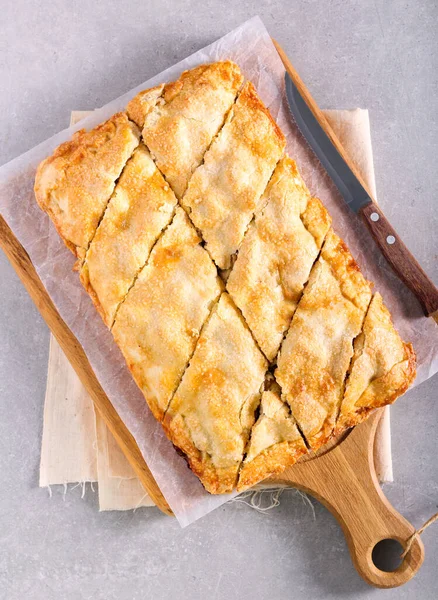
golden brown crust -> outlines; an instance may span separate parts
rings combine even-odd
[[[283,154],[285,143],[285,138],[258,97],[252,84],[247,82],[244,86],[223,127],[204,157],[204,162],[193,174],[182,202],[195,225],[200,231],[207,244],[207,249],[220,269],[226,269],[230,267],[232,255],[238,250],[253,215],[262,207],[262,195],[276,164]]]
[[[129,121],[125,113],[118,113],[105,122],[90,131],[81,130],[75,133],[71,140],[60,145],[51,156],[44,160],[38,167],[35,180],[35,194],[38,204],[51,218],[59,234],[69,249],[78,257],[82,258],[95,232],[96,228],[114,189],[114,185],[124,166],[139,142],[139,133],[136,125]]]
[[[318,199],[312,198],[299,174],[295,162],[287,156],[280,160],[263,195],[261,202],[265,207],[255,218],[248,230],[239,249],[236,261],[227,282],[227,289],[242,312],[260,347],[270,361],[274,359],[294,313],[314,262],[317,258],[322,244],[331,222],[329,215]]]
[[[407,390],[414,379],[416,374],[416,358],[411,344],[404,343],[393,326],[390,314],[384,304],[380,294],[376,293],[370,304],[361,333],[355,340],[353,357],[342,403],[336,427],[338,431],[354,426],[364,420],[373,409],[392,403]]]
[[[146,117],[143,130],[143,139],[150,150],[158,167],[164,175],[178,198],[182,197],[193,171],[197,168],[212,140],[222,126],[226,115],[234,100],[243,80],[239,67],[230,60],[201,66],[183,73],[178,80],[165,86],[162,98]]]
[[[107,327],[111,327],[112,323],[109,319],[107,313],[104,309],[96,292],[91,283],[89,271],[87,263],[83,261],[79,261],[74,265],[74,270],[79,271],[80,281],[90,297],[92,301],[94,306]]]
[[[214,464],[211,457],[205,452],[200,451],[194,444],[192,437],[183,417],[178,414],[171,418],[170,414],[164,417],[163,426],[165,431],[169,438],[183,454],[189,465],[191,470],[198,476],[206,490],[212,494],[230,493],[236,485],[238,469],[238,464],[221,467]]]
[[[189,463],[209,492],[213,494],[229,492],[233,489],[251,428],[254,422],[254,412],[260,400],[260,390],[267,367],[267,362],[257,347],[246,325],[228,294],[224,292],[204,327],[189,365],[167,411],[163,425],[172,442],[186,454]]]
[[[271,447],[266,449],[249,463],[244,464],[240,472],[237,485],[237,491],[242,492],[273,475],[282,473],[285,469],[294,465],[307,451],[306,447],[298,440],[295,442],[280,442]]]
[[[307,453],[307,448],[287,405],[280,399],[280,387],[275,383],[262,395],[260,416],[252,429],[246,457],[242,465],[239,475],[237,490],[241,491],[265,479],[271,475],[282,472],[286,468],[293,465],[303,454]]]
[[[314,450],[326,443],[332,434],[342,399],[345,379],[353,352],[353,341],[360,332],[371,297],[370,287],[342,240],[331,230],[327,235],[320,257],[312,270],[306,289],[295,313],[289,330],[279,354],[276,378],[282,389],[283,397],[288,403],[310,447]]]
[[[117,184],[115,190],[88,250],[80,274],[81,280],[106,324],[111,328],[118,307],[125,297],[136,276],[145,263],[154,244],[162,231],[171,221],[177,201],[175,196],[152,160],[144,145],[140,144],[129,159]]]
[[[160,84],[160,85],[140,92],[127,104],[126,111],[129,118],[130,119],[135,122],[138,127],[143,128],[146,117],[156,104],[163,92],[164,88],[164,84]]]

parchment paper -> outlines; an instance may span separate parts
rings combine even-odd
[[[438,331],[432,320],[424,318],[419,304],[388,267],[365,228],[345,206],[337,191],[289,117],[284,99],[283,65],[261,20],[255,17],[219,40],[96,111],[79,124],[54,136],[0,169],[0,212],[28,253],[39,275],[62,317],[82,345],[103,388],[128,428],[134,436],[158,484],[182,526],[187,525],[228,500],[233,495],[209,496],[187,467],[184,460],[177,454],[146,406],[143,397],[126,368],[123,358],[72,269],[74,258],[58,237],[47,216],[40,211],[34,199],[33,180],[38,163],[81,127],[93,127],[124,107],[131,98],[141,90],[178,77],[182,71],[202,63],[228,58],[237,62],[247,78],[254,83],[261,97],[287,137],[289,154],[297,161],[302,174],[312,193],[320,197],[332,215],[335,229],[344,239],[361,266],[366,277],[375,282],[375,286],[382,294],[394,317],[394,321],[404,339],[412,341],[418,356],[418,383],[433,375],[438,369]]]

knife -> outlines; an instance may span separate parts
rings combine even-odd
[[[431,316],[438,324],[438,290],[407,248],[375,202],[369,190],[337,139],[333,131],[279,45],[273,41],[286,68],[285,81],[287,98],[291,114],[299,129],[337,187],[348,206],[362,218],[384,256],[397,275],[416,296],[426,316]]]

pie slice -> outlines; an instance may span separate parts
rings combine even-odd
[[[135,380],[142,391],[155,417],[160,421],[192,355],[201,329],[221,291],[221,285],[216,268],[207,253],[200,244],[200,239],[182,208],[177,208],[175,217],[153,249],[146,265],[141,271],[137,280],[118,310],[112,333],[125,358]]]
[[[140,269],[144,266],[154,244],[162,231],[171,221],[177,202],[176,197],[153,162],[148,151],[144,145],[140,144],[126,165],[87,253],[80,275],[82,283],[89,293],[108,327],[112,326],[118,306],[122,302]]]
[[[353,340],[359,335],[371,297],[370,285],[364,278],[345,244],[331,229],[323,245],[320,257],[312,270],[308,283],[291,323],[289,330],[280,350],[275,377],[281,387],[283,397],[288,403],[309,446],[315,450],[328,441],[333,431],[343,396],[345,379],[353,353]]]
[[[337,422],[337,429],[341,430],[352,427],[367,418],[370,412],[374,409],[393,402],[408,389],[415,377],[416,371],[416,361],[414,352],[411,344],[404,343],[393,326],[390,314],[384,304],[381,295],[376,293],[371,302],[364,323],[362,331],[354,343],[354,353],[339,416]]]
[[[184,452],[192,470],[197,474],[206,489],[213,494],[231,492],[236,483],[238,471],[243,458],[245,448],[254,419],[255,410],[260,400],[260,391],[267,367],[267,362],[257,347],[246,325],[228,294],[224,293],[212,313],[201,334],[193,357],[171,402],[163,423],[167,433],[173,443]]]
[[[164,90],[164,84],[160,84],[160,85],[143,91],[137,94],[127,105],[126,110],[128,117],[138,125],[142,130],[146,117],[156,105]]]
[[[331,223],[330,217],[319,200],[311,197],[298,172],[295,162],[288,157],[284,157],[278,164],[262,198],[265,208],[255,216],[239,249],[236,261],[227,282],[227,289],[242,312],[261,349],[271,362],[276,356],[285,332],[288,327],[310,273]]]
[[[91,131],[80,130],[74,134],[71,140],[60,145],[51,156],[44,160],[38,167],[35,182],[35,194],[38,204],[51,218],[59,234],[69,249],[82,260],[114,189],[116,181],[120,175],[124,166],[138,144],[140,134],[135,124],[128,119],[125,113],[118,113]]]
[[[184,72],[178,80],[165,86],[163,94],[153,110],[146,115],[143,130],[143,139],[150,150],[158,167],[162,172],[179,199],[185,192],[189,178],[200,163],[213,138],[222,126],[226,115],[233,103],[243,81],[243,77],[238,66],[229,60],[200,66],[189,71]],[[142,100],[137,97],[133,103],[142,104]]]
[[[239,492],[256,484],[271,475],[282,472],[286,468],[293,465],[303,454],[307,453],[307,448],[299,431],[295,420],[292,416],[289,406],[281,400],[281,391],[278,385],[274,382],[267,391],[262,393],[260,415],[252,429],[246,456],[240,471],[237,488]]]
[[[193,174],[182,202],[195,225],[200,231],[207,244],[207,249],[219,268],[226,269],[230,267],[232,255],[236,252],[240,245],[253,215],[262,205],[261,197],[276,165],[283,153],[285,146],[285,138],[268,111],[258,97],[252,84],[247,82],[228,116],[225,124],[204,157],[204,162]]]

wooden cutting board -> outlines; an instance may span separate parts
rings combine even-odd
[[[340,437],[332,440],[315,454],[305,456],[297,463],[278,476],[270,478],[273,483],[295,487],[313,496],[329,509],[338,521],[343,529],[354,565],[361,576],[370,584],[377,587],[388,588],[400,586],[410,580],[420,568],[424,558],[424,548],[419,536],[415,536],[411,549],[395,572],[386,572],[379,569],[374,564],[372,555],[374,547],[383,540],[397,540],[404,549],[407,541],[415,532],[415,528],[401,515],[392,506],[382,492],[374,466],[373,452],[376,429],[382,413],[381,409],[374,412],[369,419]]]
[[[403,546],[415,531],[414,527],[398,514],[385,498],[378,483],[373,462],[373,449],[376,426],[381,413],[377,410],[371,417],[344,437],[333,441],[312,457],[306,457],[273,481],[302,489],[314,496],[331,510],[340,523],[346,536],[354,564],[362,577],[372,585],[380,587],[396,587],[408,581],[420,569],[424,556],[424,549],[420,539],[416,537],[410,551],[396,571],[389,573],[376,569],[372,559],[372,551],[377,542],[387,538],[397,539]],[[60,316],[37,274],[31,260],[2,217],[0,215],[0,245],[8,258],[92,399],[96,407],[148,493],[157,506],[165,513],[171,516],[172,512],[144,460],[134,439],[120,418],[100,385],[80,344]],[[352,168],[356,171],[329,125],[280,47],[274,42],[287,70],[299,88],[306,97],[319,121]],[[358,173],[357,175],[366,190],[366,185]]]

